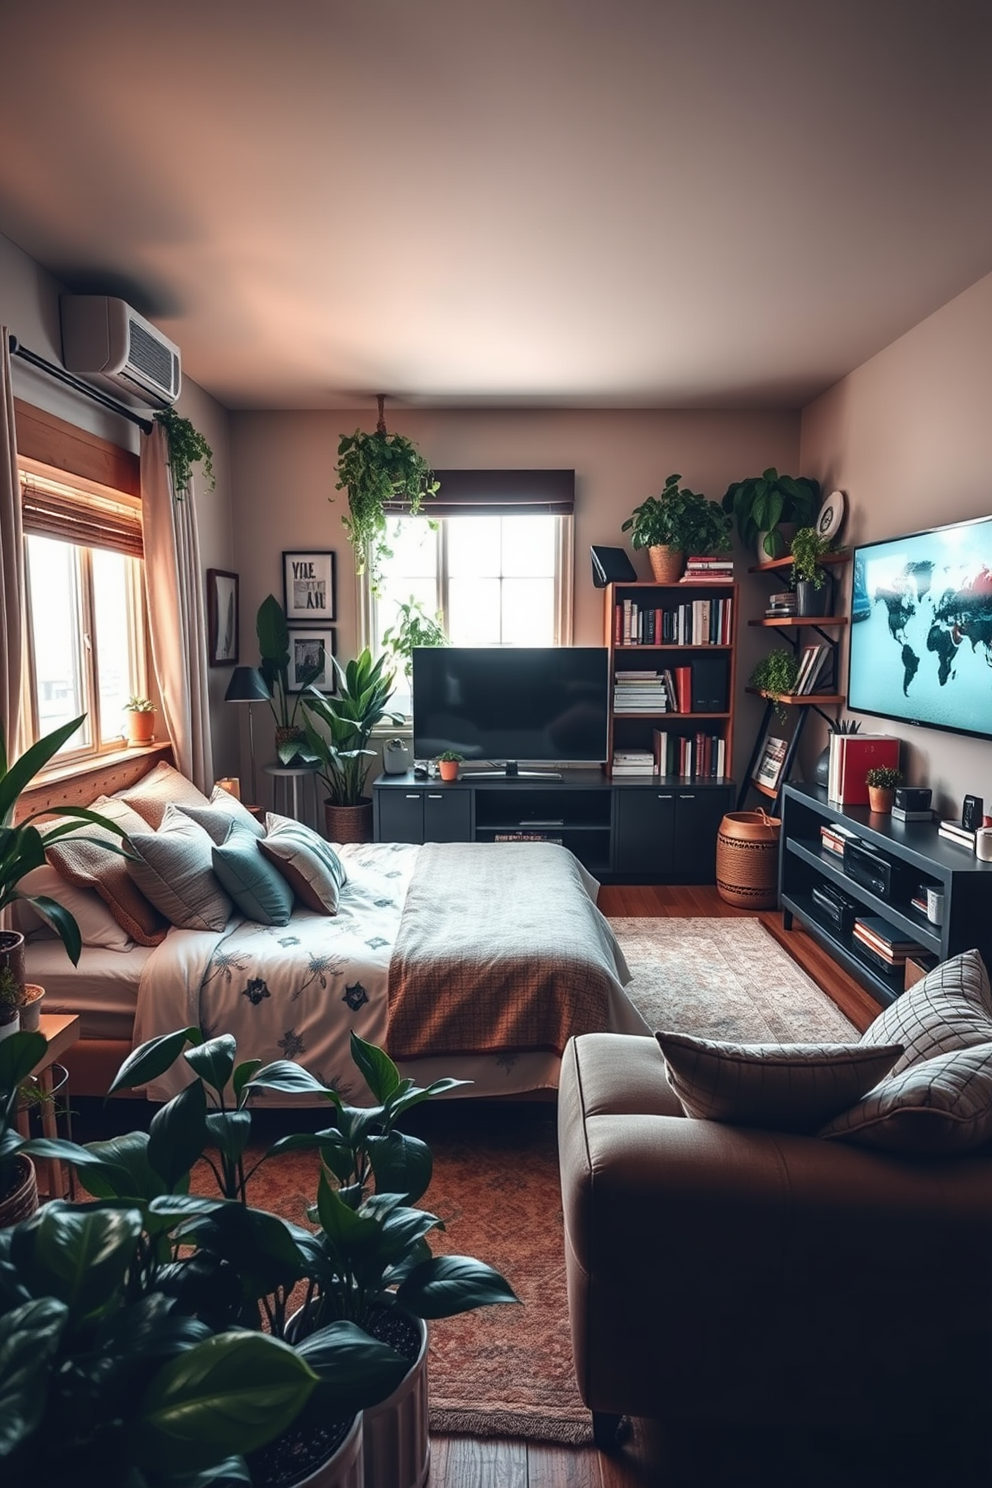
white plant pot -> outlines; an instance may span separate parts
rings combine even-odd
[[[430,1471],[430,1447],[428,1430],[427,1325],[422,1319],[413,1319],[421,1334],[420,1345],[416,1359],[396,1390],[378,1405],[364,1412],[364,1445],[365,1479],[370,1488],[424,1488]]]
[[[356,1417],[347,1436],[331,1457],[312,1473],[295,1483],[294,1488],[365,1488],[363,1444],[363,1418],[360,1412]]]
[[[15,1012],[13,1017],[8,1021],[0,1025],[0,1042],[12,1036],[20,1031],[21,1025],[19,1012]]]

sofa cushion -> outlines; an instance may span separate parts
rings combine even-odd
[[[141,891],[175,927],[196,930],[223,930],[232,911],[232,901],[215,876],[212,861],[213,843],[203,828],[182,813],[177,806],[168,803],[158,831],[132,832],[127,839],[136,859],[128,862],[128,872]]]
[[[850,1109],[835,1118],[819,1134],[823,1138],[849,1141],[874,1148],[910,1154],[949,1154],[971,1150],[992,1140],[992,1041],[940,1054],[882,1080]]]
[[[259,850],[259,839],[230,818],[224,843],[212,846],[212,860],[214,872],[221,885],[232,898],[237,909],[246,918],[259,924],[283,926],[288,923],[293,905],[293,891],[281,873]]]
[[[901,1045],[865,1049],[858,1045],[808,1043],[788,1044],[744,1044],[720,1041],[661,1031],[656,1036],[665,1057],[668,1080],[687,1115],[708,1120],[787,1131],[810,1132],[849,1107],[886,1075],[902,1051]]]
[[[340,890],[346,882],[346,872],[340,857],[317,832],[294,820],[269,812],[266,816],[266,836],[259,841],[259,848],[284,877],[303,906],[320,914],[333,915],[337,913]]]
[[[986,969],[978,950],[968,950],[937,966],[924,978],[902,994],[879,1014],[861,1037],[860,1045],[867,1047],[903,1044],[903,1052],[890,1072],[890,1077],[938,1055],[992,1041],[992,991]]]

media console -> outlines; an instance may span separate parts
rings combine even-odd
[[[560,840],[600,881],[697,883],[714,882],[716,834],[721,818],[732,806],[734,788],[731,780],[629,780],[619,784],[595,769],[563,769],[561,780],[477,777],[468,773],[455,783],[417,780],[412,774],[377,777],[373,787],[375,841],[406,842],[445,841]]]
[[[838,889],[855,904],[854,914],[868,913],[881,916],[939,960],[976,947],[992,970],[992,864],[979,861],[973,853],[940,837],[936,823],[896,820],[861,807],[843,807],[827,800],[823,787],[788,783],[783,789],[779,890],[785,930],[791,930],[794,918],[882,1004],[891,1003],[904,987],[904,970],[885,972],[861,952],[848,918],[832,911],[824,887]],[[869,852],[860,854],[855,875],[846,870],[843,859],[821,846],[820,827],[830,821],[854,832]],[[928,886],[944,889],[943,924],[934,925],[910,901]],[[884,861],[888,871],[875,873],[869,860],[876,855]]]

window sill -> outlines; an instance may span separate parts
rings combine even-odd
[[[67,781],[75,780],[141,758],[151,758],[171,753],[171,744],[166,740],[147,745],[135,746],[123,746],[65,764],[51,766],[38,774],[35,784],[45,787]]]

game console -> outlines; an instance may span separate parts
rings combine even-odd
[[[843,856],[844,871],[853,881],[868,889],[882,899],[887,899],[891,893],[893,873],[892,862],[862,842],[849,841],[845,844]]]

